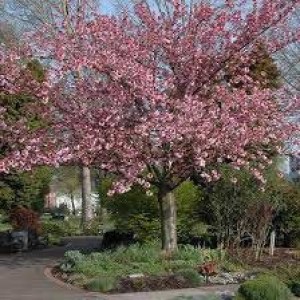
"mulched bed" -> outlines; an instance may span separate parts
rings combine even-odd
[[[167,290],[178,289],[189,288],[191,287],[190,283],[181,276],[170,275],[168,276],[151,276],[136,278],[122,278],[119,282],[117,288],[112,292],[117,293],[140,292],[145,292],[161,290]]]
[[[180,275],[167,275],[163,276],[146,276],[134,278],[126,277],[120,279],[115,290],[108,292],[111,293],[120,293],[141,292],[158,291],[189,288],[192,288],[191,283]],[[73,275],[64,273],[60,270],[58,266],[53,268],[51,272],[53,277],[62,281],[66,283],[70,283],[69,279]],[[209,286],[212,284],[204,284],[203,285]],[[81,288],[85,288],[83,285]]]
[[[60,280],[64,282],[67,282],[68,276],[68,275],[64,273],[60,270],[59,266],[56,266],[51,269],[51,273],[53,277]]]
[[[255,267],[261,268],[272,269],[279,267],[283,265],[300,265],[300,251],[295,249],[283,248],[276,248],[273,256],[269,256],[266,248],[266,253],[263,253],[261,258],[259,261],[255,261],[252,254],[251,250],[245,249],[237,255],[236,253],[231,253],[231,256],[235,259],[237,259],[250,266]]]

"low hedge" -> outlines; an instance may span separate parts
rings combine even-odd
[[[235,298],[235,300],[288,300],[292,299],[292,297],[288,287],[277,278],[273,276],[266,275],[262,275],[253,280],[248,281],[241,285]]]
[[[300,280],[292,280],[294,281],[290,281],[288,284],[288,286],[293,294],[298,297],[300,297]]]

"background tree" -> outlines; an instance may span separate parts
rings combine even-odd
[[[80,178],[80,171],[78,167],[70,166],[65,166],[57,169],[55,173],[54,178],[55,178],[53,182],[54,185],[58,195],[65,195],[69,197],[72,209],[72,213],[75,217],[76,213],[76,205],[75,200],[80,194],[80,185],[81,187]]]
[[[299,94],[300,90],[300,47],[299,40],[298,42],[292,43],[286,47],[281,51],[278,52],[275,57],[280,69],[282,77],[284,83],[289,89],[292,94]],[[290,27],[299,27],[300,17],[300,12],[299,8],[295,7],[294,13],[290,18]]]
[[[139,186],[135,186],[129,191],[123,194],[117,194],[111,197],[107,197],[107,193],[111,187],[113,180],[108,178],[107,178],[102,181],[101,190],[101,196],[103,207],[106,209],[111,221],[116,229],[121,232],[134,232],[141,243],[150,240],[154,240],[158,238],[160,231],[160,223],[159,208],[157,204],[157,191],[153,188],[153,195],[147,195],[143,189]],[[199,203],[200,191],[191,181],[186,181],[175,190],[175,195],[177,200],[178,214],[177,220],[179,241],[183,243],[188,241],[191,234],[195,233],[196,226],[199,225],[199,218],[197,218],[197,210]]]
[[[44,167],[39,167],[30,172],[15,173],[7,175],[1,174],[0,179],[0,208],[6,211],[10,209],[13,204],[27,205],[37,211],[41,212],[44,207],[44,198],[48,191],[49,184],[51,180],[51,173],[48,168]]]
[[[74,16],[78,18],[81,8],[83,2],[88,5],[87,11],[97,10],[97,1],[90,0],[88,1],[75,0],[77,1],[59,0],[49,0],[41,2],[34,0],[10,0],[5,2],[1,9],[1,15],[7,23],[6,26],[2,28],[0,34],[6,41],[6,45],[11,41],[10,34],[12,32],[11,28],[15,28],[14,32],[18,32],[18,38],[22,38],[22,32],[34,31],[42,27],[47,29],[44,33],[46,37],[49,34],[56,34],[59,30],[58,22],[65,19],[68,32],[72,32],[72,24],[70,16]],[[90,223],[93,217],[91,188],[91,170],[86,166],[82,166],[80,179],[81,177],[82,213],[82,226],[85,227]],[[42,55],[41,59],[46,60],[48,65],[51,55]]]
[[[248,171],[235,171],[224,165],[221,179],[212,185],[207,186],[203,191],[202,196],[197,211],[197,218],[210,225],[216,230],[220,247],[228,248],[232,247],[238,250],[241,245],[245,243],[252,243],[253,248],[256,259],[259,259],[266,244],[270,233],[274,226],[283,226],[283,222],[275,221],[285,205],[292,194],[287,195],[284,191],[289,184],[285,179],[278,177],[277,172],[277,167],[273,165],[264,174],[266,181],[263,191],[258,181]],[[243,237],[250,239],[243,242]]]
[[[50,169],[46,167],[36,167],[32,171],[24,172],[13,172],[9,174],[0,173],[0,207],[6,211],[8,211],[13,204],[27,205],[38,211],[42,211],[44,204],[44,198],[47,193],[51,179],[52,173]],[[5,112],[3,115],[8,122],[19,122],[24,117],[26,108],[27,106],[33,99],[25,94],[19,93],[21,94],[11,95],[0,94],[0,104],[2,108],[5,108]],[[38,62],[33,60],[27,64],[27,68],[32,72],[37,80],[43,80],[43,70]],[[12,27],[8,32],[4,26],[1,31],[2,42],[9,47],[15,45],[14,35],[10,36],[7,33],[13,33]],[[29,118],[27,118],[27,125],[32,128],[35,128],[41,125],[40,121],[34,114]],[[7,143],[0,143],[0,156],[3,158],[12,146]]]

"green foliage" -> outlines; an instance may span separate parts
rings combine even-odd
[[[50,169],[46,167],[38,167],[29,172],[13,172],[9,174],[0,174],[0,209],[8,210],[12,204],[25,204],[32,207],[35,210],[41,211],[43,207],[45,193],[47,193],[52,174]],[[41,123],[39,116],[35,115],[30,108],[30,104],[35,100],[23,94],[12,95],[0,94],[0,105],[6,108],[6,110],[3,116],[8,124],[17,122],[21,120],[26,120],[26,124],[31,130],[47,125]],[[27,67],[31,72],[33,77],[39,81],[42,81],[44,77],[44,71],[41,64],[35,60],[27,62]],[[12,145],[7,143],[1,145],[0,156],[11,151]]]
[[[46,220],[42,221],[42,229],[43,233],[48,234],[50,234],[58,236],[64,236],[65,230],[62,221],[61,221]]]
[[[62,237],[71,236],[77,236],[82,234],[82,231],[80,227],[80,219],[75,217],[69,217],[69,219],[64,221],[47,219],[42,220],[42,233],[48,235],[50,242],[52,241],[53,245],[54,244],[60,243],[59,242]]]
[[[60,246],[62,245],[62,241],[61,237],[56,235],[50,234],[47,235],[48,240],[48,244],[51,245]]]
[[[267,236],[269,231],[272,226],[287,232],[287,228],[292,226],[288,222],[293,214],[289,200],[293,203],[299,205],[299,201],[296,201],[297,195],[299,200],[300,189],[295,190],[292,184],[277,175],[277,168],[275,163],[266,170],[264,175],[267,181],[264,187],[264,191],[260,190],[261,185],[250,173],[245,170],[234,170],[228,166],[224,165],[220,170],[222,176],[220,180],[203,188],[202,196],[196,209],[197,214],[196,219],[200,220],[214,228],[219,239],[225,246],[234,241],[238,241],[239,237],[238,232],[248,232],[257,243],[259,238],[263,241]],[[261,214],[260,218],[254,218],[253,215],[257,215]],[[236,183],[231,182],[233,179],[237,179]],[[269,206],[271,213],[267,214]],[[265,215],[263,208],[267,208]],[[289,211],[286,207],[288,203]],[[285,211],[286,217],[282,212]]]
[[[51,170],[46,167],[39,167],[29,172],[16,173],[6,174],[0,174],[0,208],[8,211],[12,204],[19,204],[23,205],[25,204],[31,207],[36,211],[40,211],[43,209],[44,201],[44,197],[48,190],[49,184],[51,180]]]
[[[74,265],[79,262],[84,260],[84,256],[80,251],[76,250],[73,251],[69,251],[65,253],[64,257],[66,260],[68,262]]]
[[[116,282],[117,282],[116,278],[112,277],[99,277],[94,279],[93,279],[86,284],[86,288],[91,291],[98,292],[108,292],[112,290],[116,287]]]
[[[239,272],[245,270],[245,266],[240,262],[236,262],[231,259],[233,258],[227,258],[223,260],[222,259],[222,263],[221,267],[223,271],[228,272]]]
[[[300,265],[296,263],[288,263],[290,264],[286,264],[275,267],[270,273],[272,274],[288,285],[292,293],[296,296],[300,297]]]
[[[4,232],[5,231],[13,229],[12,228],[12,226],[8,223],[0,223],[0,232]]]
[[[64,272],[68,273],[73,271],[76,264],[84,260],[84,258],[83,254],[80,253],[80,251],[74,250],[75,251],[70,251],[66,252],[64,256],[64,260],[60,265],[60,269]]]
[[[95,236],[99,235],[103,232],[104,228],[104,225],[102,220],[98,217],[97,217],[93,219],[86,228],[84,228],[83,234],[89,236]]]
[[[253,280],[249,281],[241,285],[238,291],[237,297],[234,299],[243,300],[287,300],[291,299],[291,294],[287,286],[275,277],[267,275],[262,275],[257,278]]]
[[[185,261],[190,263],[193,265],[199,265],[205,262],[209,261],[213,261],[217,262],[222,260],[223,259],[223,255],[221,250],[199,249],[195,248],[195,247],[187,245],[188,246],[181,246],[178,251],[174,253],[174,260]]]
[[[297,280],[295,281],[300,280],[300,265],[298,264],[293,263],[290,263],[275,267],[273,271],[273,274],[281,280],[287,283],[287,282]]]
[[[143,190],[139,187],[135,187],[125,194],[120,194],[108,199],[104,197],[103,203],[111,215],[117,229],[121,231],[129,232],[131,231],[135,232],[140,241],[150,240],[157,237],[159,233],[159,225],[157,201],[154,196],[147,196]]]
[[[300,200],[299,202],[300,196],[300,186],[298,182],[296,183],[283,182],[280,186],[280,190],[283,198],[282,204],[276,218],[276,222],[285,233],[287,238],[288,238],[286,246],[291,247],[300,247]]]
[[[82,288],[86,287],[86,286],[89,281],[85,275],[81,274],[74,274],[70,276],[69,275],[67,282],[73,284]]]
[[[206,234],[208,228],[207,225],[202,222],[197,215],[197,209],[199,205],[199,200],[202,194],[200,190],[192,181],[185,181],[175,190],[175,194],[178,213],[177,220],[177,229],[178,233],[179,241],[184,242],[189,240],[190,236],[202,236]]]
[[[27,68],[31,73],[34,79],[41,83],[42,82],[45,80],[45,71],[42,65],[37,59],[33,59],[27,63]]]
[[[198,273],[195,269],[190,268],[188,269],[183,269],[176,272],[175,274],[181,276],[188,281],[191,285],[191,287],[196,287],[200,285],[205,282],[205,278]]]
[[[293,294],[298,297],[300,297],[300,278],[298,281],[294,280],[295,281],[290,281],[288,284],[288,286]]]
[[[263,45],[259,45],[257,48],[257,53],[260,57],[260,59],[254,64],[250,67],[250,76],[256,81],[260,82],[263,87],[278,89],[282,85],[281,78],[280,70],[278,68],[274,60]]]
[[[217,259],[221,255],[215,250],[199,250],[189,247],[179,248],[177,253],[174,256],[166,258],[161,251],[159,244],[153,242],[140,245],[133,245],[127,248],[121,247],[114,251],[98,252],[81,256],[80,259],[70,261],[70,259],[65,259],[64,263],[71,265],[72,271],[78,274],[83,274],[90,278],[99,277],[116,277],[114,278],[140,273],[147,275],[161,275],[168,274],[171,272],[177,272],[178,270],[189,269],[203,263],[208,259]]]
[[[160,236],[160,232],[159,209],[155,190],[153,190],[153,196],[148,196],[142,188],[138,186],[133,187],[129,192],[111,197],[107,197],[106,194],[111,185],[111,179],[107,178],[102,181],[100,188],[100,196],[103,200],[103,204],[111,215],[113,221],[117,230],[126,232],[133,231],[141,242],[153,240]],[[175,194],[178,210],[178,233],[180,237],[188,236],[192,230],[197,230],[196,225],[202,226],[203,225],[193,218],[195,208],[200,192],[198,188],[190,181],[186,181],[175,190]]]

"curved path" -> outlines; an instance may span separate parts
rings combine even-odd
[[[227,287],[220,287],[219,290],[207,288],[168,291],[148,293],[141,293],[117,295],[102,295],[84,292],[79,290],[62,287],[51,281],[44,276],[44,271],[45,267],[57,263],[62,257],[66,250],[90,250],[97,249],[100,245],[101,239],[97,237],[78,237],[76,238],[70,238],[65,240],[67,246],[61,247],[56,247],[24,253],[5,255],[0,253],[0,300],[93,300],[168,300],[181,295],[188,296],[195,296],[192,298],[185,298],[199,300],[206,299],[200,296],[212,293],[231,292],[237,288],[235,286]]]

